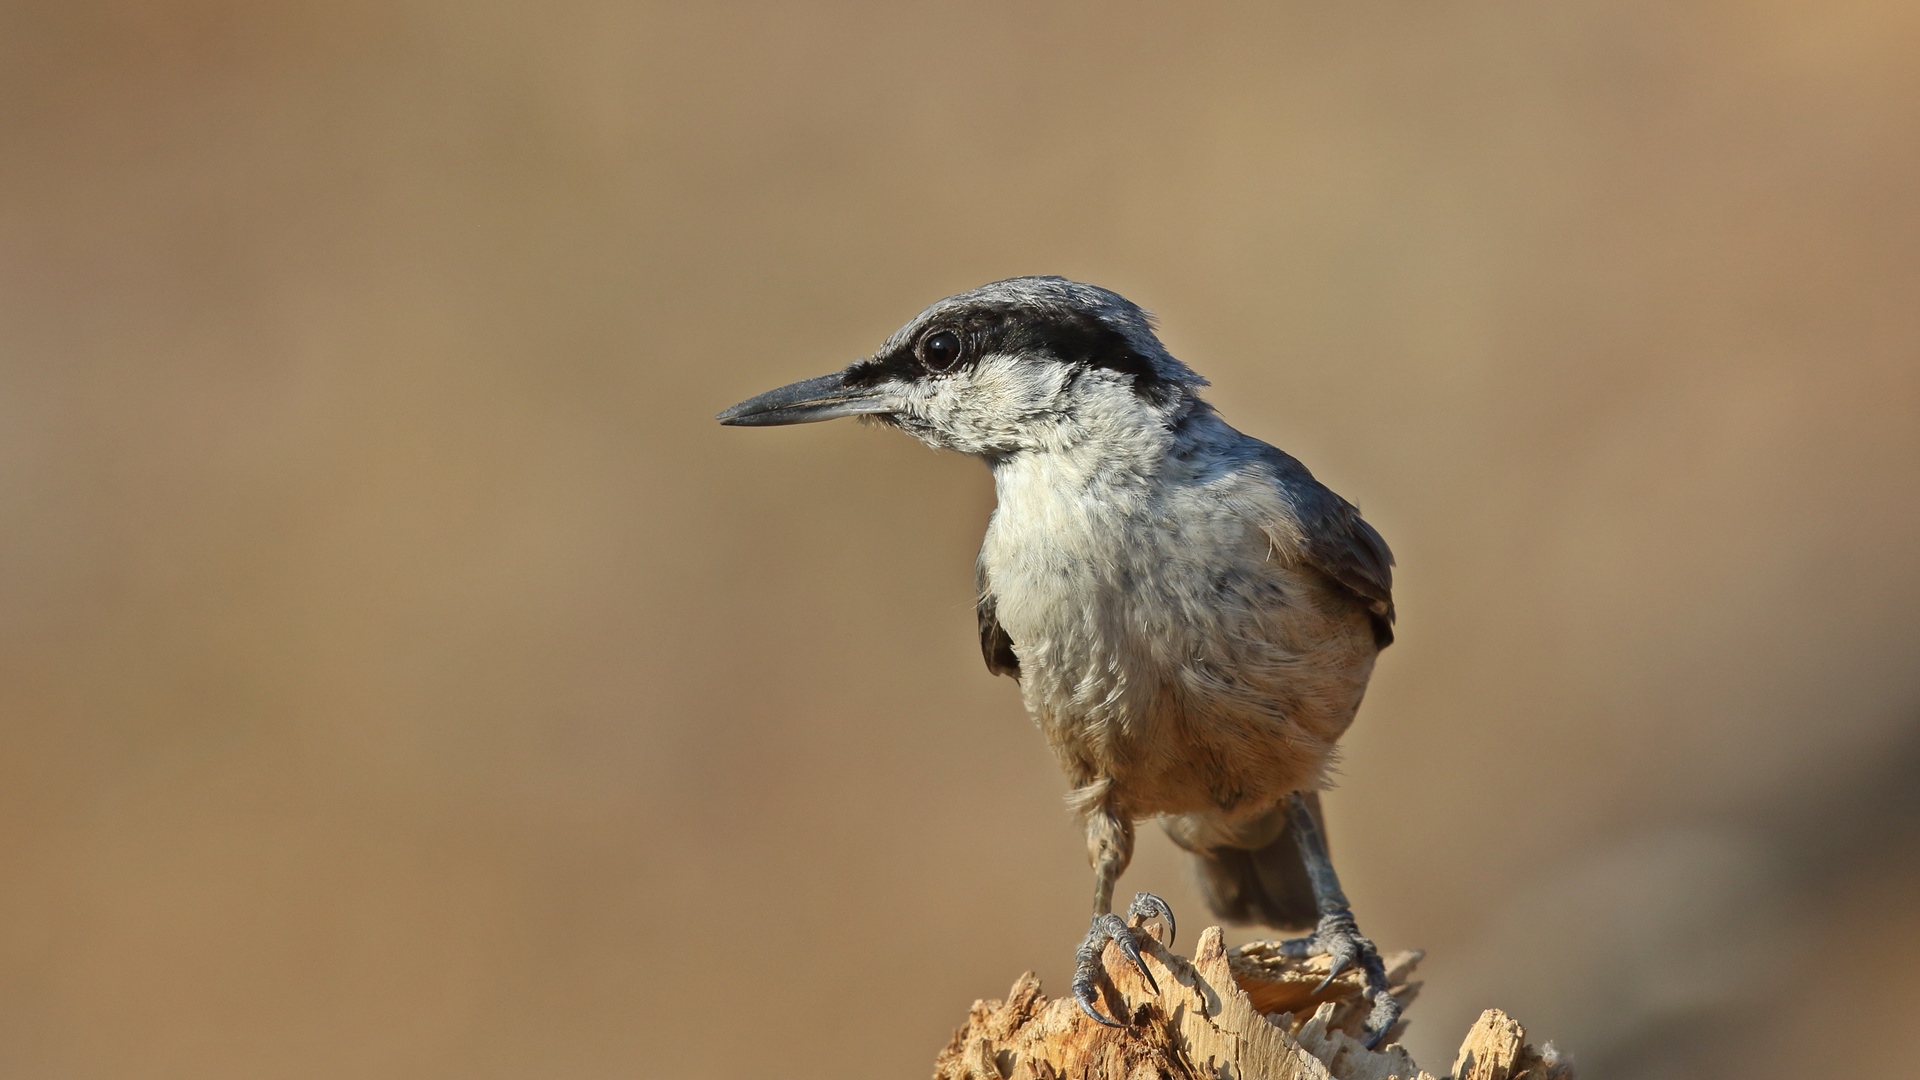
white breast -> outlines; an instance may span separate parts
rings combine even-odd
[[[1358,703],[1373,656],[1364,613],[1329,598],[1319,576],[1278,559],[1266,523],[1281,509],[1268,481],[1215,466],[1145,478],[1129,470],[1089,467],[1069,454],[1033,454],[1002,462],[994,470],[999,501],[980,553],[985,582],[1018,655],[1025,703],[1077,788],[1096,784],[1136,814],[1228,809],[1248,798],[1270,804],[1287,790],[1312,784]],[[1222,763],[1199,776],[1191,766],[1197,757]]]

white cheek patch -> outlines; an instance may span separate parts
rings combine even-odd
[[[928,419],[937,427],[948,445],[965,452],[1012,449],[1028,442],[1064,404],[1065,392],[1072,379],[1065,365],[991,354],[981,359],[972,368],[936,382],[926,402]]]
[[[1142,420],[1143,406],[1130,378],[1104,369],[1080,369],[1038,357],[986,356],[965,370],[892,384],[893,423],[925,444],[969,454],[1007,454],[1016,450],[1056,450],[1087,437],[1088,429],[1115,432],[1162,429],[1161,423]]]
[[[1057,447],[1082,436],[1089,421],[1107,430],[1124,431],[1139,427],[1141,404],[1127,377],[1103,370],[1076,369],[1065,363],[995,354],[986,356],[969,368],[947,376],[935,376],[897,385],[894,395],[899,407],[893,422],[927,444],[970,454]]]
[[[968,410],[983,418],[992,417],[1000,420],[1023,419],[1059,409],[1071,376],[1065,364],[1020,359],[1003,355],[991,355],[981,359],[971,371],[951,381],[956,399],[964,398]]]

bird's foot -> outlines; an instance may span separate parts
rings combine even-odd
[[[1113,941],[1136,967],[1157,995],[1159,989],[1141,954],[1137,931],[1118,915],[1105,913],[1094,917],[1086,937],[1076,952],[1076,964],[1072,982],[1073,995],[1081,1010],[1097,1022],[1110,1027],[1121,1027],[1121,1023],[1102,1014],[1097,1007],[1096,981],[1101,971],[1100,961],[1106,942]],[[1128,910],[1128,919],[1160,918],[1167,927],[1167,944],[1171,945],[1174,932],[1174,920],[1169,906],[1159,897],[1150,893],[1138,892]]]
[[[1329,956],[1329,973],[1315,989],[1316,994],[1323,990],[1349,966],[1357,964],[1364,977],[1364,996],[1373,1003],[1365,1027],[1364,1045],[1371,1049],[1382,1041],[1400,1017],[1400,1006],[1390,993],[1384,965],[1374,944],[1360,933],[1350,911],[1344,908],[1323,915],[1311,936],[1286,941],[1281,944],[1282,954],[1294,957]]]

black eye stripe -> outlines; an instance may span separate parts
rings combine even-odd
[[[1150,360],[1135,349],[1125,334],[1093,316],[1079,312],[1064,312],[1036,318],[1030,313],[999,319],[990,336],[994,339],[991,351],[1014,353],[1041,353],[1083,369],[1106,369],[1132,377],[1135,393],[1157,401],[1171,388],[1160,379]]]
[[[1131,377],[1134,393],[1152,401],[1164,401],[1179,388],[1161,378],[1149,358],[1136,350],[1126,334],[1088,313],[1056,310],[1043,311],[1010,304],[981,304],[948,312],[907,344],[854,365],[846,374],[850,385],[874,385],[889,379],[909,380],[955,371],[988,355],[1034,356],[1042,362],[1048,359],[1083,369],[1106,369]],[[941,339],[941,347],[929,352],[936,339]],[[946,345],[955,347],[949,360]]]

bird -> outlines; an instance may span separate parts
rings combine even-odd
[[[1137,935],[1156,918],[1174,933],[1172,908],[1155,893],[1137,892],[1124,919],[1113,911],[1113,893],[1133,854],[1137,823],[1154,819],[1191,858],[1207,906],[1222,920],[1310,932],[1281,945],[1289,956],[1330,956],[1327,983],[1352,964],[1364,975],[1367,1045],[1382,1042],[1400,1016],[1376,947],[1359,929],[1329,856],[1318,793],[1329,785],[1338,741],[1356,716],[1379,652],[1393,641],[1392,553],[1378,532],[1294,457],[1230,426],[1199,392],[1209,383],[1166,350],[1147,311],[1111,290],[1053,275],[1001,280],[937,301],[845,370],[773,389],[718,413],[722,425],[762,428],[857,416],[986,463],[997,495],[976,565],[978,639],[987,670],[1017,680],[1024,704],[1071,785],[1067,803],[1084,827],[1094,882],[1092,923],[1076,951],[1072,996],[1087,1015],[1104,1026],[1126,1026],[1100,1010],[1101,955],[1111,940],[1152,985]]]

